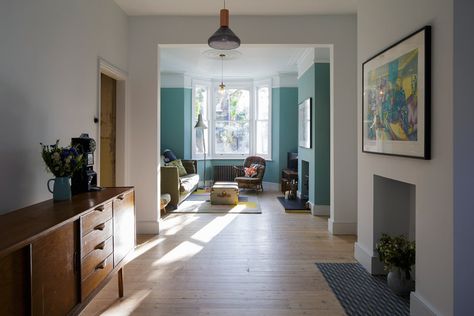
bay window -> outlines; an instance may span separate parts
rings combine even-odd
[[[197,122],[197,117],[201,113],[208,129],[204,130],[193,129],[193,158],[200,158],[203,154],[203,139],[209,157],[213,159],[242,159],[250,155],[257,155],[271,160],[271,91],[270,80],[255,82],[226,82],[226,90],[222,93],[218,88],[218,83],[204,82],[197,81],[193,83],[193,122]]]

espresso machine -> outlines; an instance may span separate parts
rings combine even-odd
[[[73,174],[72,179],[72,184],[71,186],[72,194],[77,194],[83,192],[98,191],[102,189],[97,186],[97,173],[93,170],[94,160],[94,152],[96,148],[96,143],[94,139],[90,138],[88,134],[84,133],[79,137],[71,139],[71,146],[76,147],[79,153],[83,155],[84,163],[82,167]]]

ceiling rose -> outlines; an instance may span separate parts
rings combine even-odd
[[[240,58],[242,55],[241,51],[235,50],[221,50],[212,49],[202,52],[202,55],[210,59],[219,60],[221,60],[221,54],[225,55],[225,59],[227,60],[231,60]]]

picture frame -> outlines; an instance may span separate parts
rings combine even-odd
[[[302,102],[298,106],[298,143],[300,147],[307,148],[311,148],[312,142],[312,98],[308,98]]]
[[[382,51],[362,64],[362,152],[416,158],[430,160],[431,133],[431,26],[425,26]]]

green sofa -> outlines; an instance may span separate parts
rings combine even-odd
[[[188,174],[180,177],[177,166],[161,166],[161,194],[169,193],[171,197],[171,200],[167,207],[169,209],[174,209],[193,192],[198,188],[199,180],[199,176],[197,173],[197,160],[181,160],[185,169]]]

